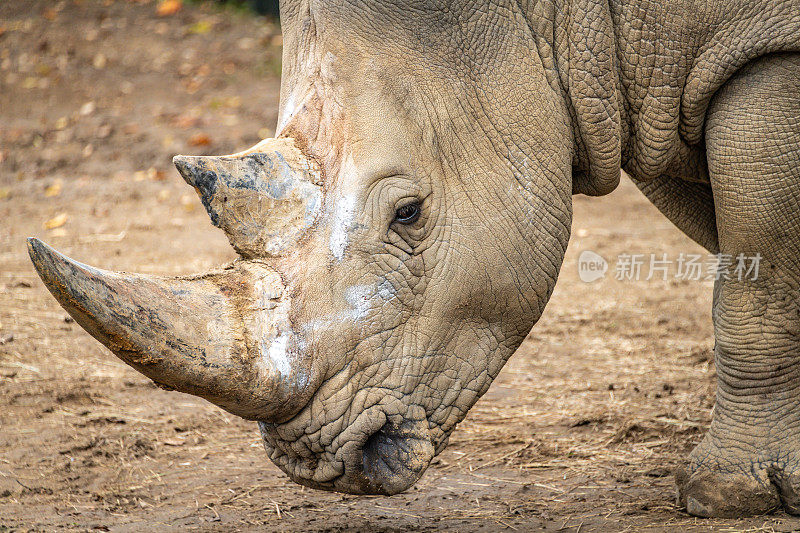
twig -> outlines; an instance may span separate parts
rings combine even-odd
[[[523,446],[515,450],[495,459],[477,467],[473,470],[478,470],[488,466],[492,465],[505,459],[509,457],[514,456],[531,447],[534,443],[534,441],[530,441]]]

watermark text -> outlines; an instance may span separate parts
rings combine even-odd
[[[588,283],[604,278],[610,270],[617,281],[664,280],[671,279],[695,281],[714,281],[722,279],[751,280],[758,280],[761,257],[760,253],[750,254],[740,253],[736,255],[719,253],[704,255],[700,254],[682,253],[671,257],[665,253],[623,253],[615,256],[612,268],[606,259],[594,251],[584,249],[578,257],[578,273],[581,280]]]

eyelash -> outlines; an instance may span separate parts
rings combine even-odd
[[[395,221],[404,225],[411,225],[419,219],[421,212],[421,207],[419,203],[415,201],[398,208],[395,213]]]

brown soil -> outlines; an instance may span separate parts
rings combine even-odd
[[[711,417],[714,371],[711,359],[710,281],[617,281],[610,271],[606,279],[587,285],[577,277],[577,254],[589,248],[611,259],[623,251],[676,255],[701,251],[652,208],[630,183],[602,199],[575,198],[574,237],[556,292],[543,318],[419,483],[405,494],[392,497],[357,497],[313,491],[291,483],[265,456],[255,425],[232,417],[200,399],[161,390],[120,362],[70,320],[38,280],[27,258],[24,237],[36,235],[74,258],[107,268],[165,274],[193,273],[234,258],[225,237],[210,225],[197,199],[169,165],[174,153],[229,153],[252,145],[276,123],[280,38],[277,26],[244,13],[191,4],[174,16],[159,18],[153,2],[112,0],[0,1],[0,530],[195,531],[399,531],[403,530],[694,531],[788,531],[800,527],[800,522],[783,514],[740,520],[694,519],[675,507],[672,470],[700,438]]]

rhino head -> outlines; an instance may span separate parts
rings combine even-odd
[[[33,238],[29,243],[30,256],[46,286],[77,322],[121,359],[162,386],[202,397],[234,414],[258,422],[269,457],[296,482],[316,488],[354,493],[396,494],[414,484],[535,323],[553,289],[569,236],[575,153],[574,115],[547,61],[540,56],[529,24],[515,2],[484,13],[468,2],[457,9],[402,2],[283,1],[284,56],[278,136],[241,153],[223,157],[175,157],[175,163],[183,178],[196,189],[214,224],[224,231],[241,258],[226,268],[191,277],[165,278],[104,271],[72,261]]]

